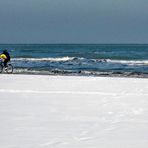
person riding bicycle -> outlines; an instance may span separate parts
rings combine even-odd
[[[2,54],[0,54],[0,60],[1,58],[4,64],[5,69],[7,69],[7,64],[10,60],[10,56],[7,50],[4,50]]]

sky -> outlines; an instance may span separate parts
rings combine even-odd
[[[0,43],[148,43],[148,0],[0,0]]]

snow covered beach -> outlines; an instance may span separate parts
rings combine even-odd
[[[148,148],[148,79],[128,78],[95,77],[64,76],[18,75],[0,75],[0,83],[1,81],[0,90],[0,147],[5,148],[83,148],[127,148]]]

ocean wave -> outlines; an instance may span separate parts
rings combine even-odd
[[[13,58],[12,61],[56,61],[54,62],[58,61],[56,62],[60,61],[58,62],[63,61],[69,61],[74,59],[74,57],[59,57],[57,58]]]
[[[110,63],[118,63],[122,64],[135,65],[148,65],[148,60],[115,60],[107,59],[106,61]]]
[[[46,61],[53,62],[67,62],[71,61],[69,62],[76,61],[74,62],[85,63],[83,62],[89,63],[93,62],[94,63],[101,63],[99,62],[104,63],[119,64],[134,65],[148,65],[148,60],[121,60],[105,59],[89,59],[81,57],[70,57],[66,56],[68,57],[64,57],[48,58],[13,58],[12,61],[24,61],[39,62],[45,61],[46,63]]]

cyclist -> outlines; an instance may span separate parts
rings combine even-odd
[[[7,69],[7,64],[10,60],[10,56],[7,50],[3,50],[3,52],[4,53],[0,54],[0,60],[1,58],[4,64],[5,69]]]

